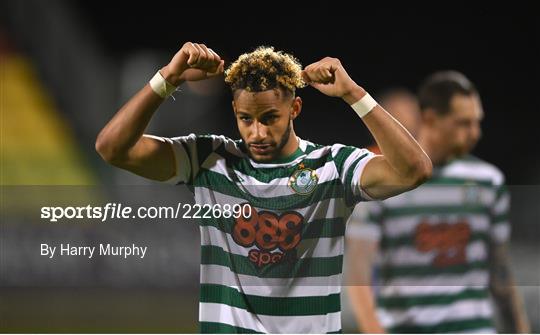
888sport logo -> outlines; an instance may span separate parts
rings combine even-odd
[[[233,240],[238,244],[244,247],[249,247],[256,246],[257,248],[249,251],[248,255],[248,259],[259,267],[270,264],[275,264],[294,257],[296,246],[300,243],[302,229],[304,218],[299,213],[292,211],[284,213],[280,215],[269,211],[258,211],[251,206],[250,216],[241,216],[235,219],[235,223],[233,227],[232,234]]]

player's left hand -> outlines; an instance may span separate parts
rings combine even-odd
[[[302,76],[305,82],[326,95],[336,97],[343,97],[349,94],[358,86],[349,76],[340,62],[337,58],[326,57],[321,60],[307,66],[302,72]]]

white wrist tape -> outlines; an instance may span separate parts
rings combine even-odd
[[[172,93],[176,91],[177,87],[173,85],[166,81],[166,80],[161,74],[158,70],[157,72],[150,81],[149,83],[153,91],[157,94],[162,98],[165,99],[171,95]]]
[[[366,115],[373,110],[373,109],[377,104],[377,102],[368,94],[370,93],[366,93],[361,99],[351,105],[352,109],[362,118]]]

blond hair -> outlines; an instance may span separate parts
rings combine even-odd
[[[266,47],[262,46],[249,53],[244,53],[233,63],[229,67],[225,72],[225,82],[230,85],[233,92],[238,89],[243,89],[252,92],[259,92],[279,88],[294,93],[296,88],[300,88],[306,85],[301,76],[302,67],[298,60],[292,55],[279,51],[275,51],[273,47]]]

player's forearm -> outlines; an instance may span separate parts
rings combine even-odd
[[[360,239],[356,238],[347,238],[347,274],[346,281],[348,292],[349,300],[353,309],[354,315],[358,326],[363,333],[384,333],[385,331],[378,319],[376,312],[376,305],[372,288],[372,269],[377,253],[378,247],[378,243],[371,240]]]
[[[141,138],[154,113],[163,101],[151,88],[148,83],[120,109],[101,131],[98,136],[96,142],[96,149],[103,159],[109,162],[121,159],[126,156],[128,152]]]
[[[502,286],[500,282],[497,287],[492,287],[492,292],[495,303],[500,311],[502,330],[503,332],[516,333],[529,333],[530,329],[529,324],[521,298],[515,286],[509,283]]]
[[[379,321],[376,312],[375,303],[371,287],[367,283],[360,285],[355,285],[353,282],[348,288],[349,297],[354,313],[357,324],[360,330],[364,333],[386,333]]]
[[[430,159],[417,142],[403,126],[397,121],[379,105],[376,105],[373,110],[362,119],[374,137],[382,153],[389,164],[403,179],[417,185],[431,176],[432,164]],[[362,88],[357,86],[342,98],[350,105],[361,99],[367,92]]]
[[[492,244],[490,247],[490,289],[496,305],[500,312],[503,332],[509,332],[526,333],[530,332],[530,328],[523,302],[515,284],[515,281],[510,268],[508,254],[508,246],[505,244]]]

